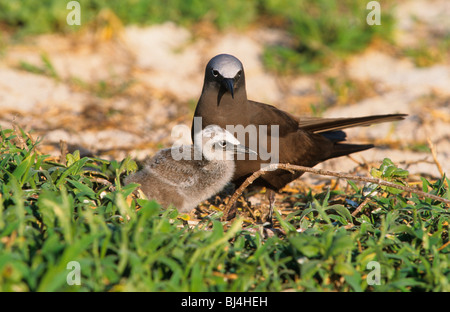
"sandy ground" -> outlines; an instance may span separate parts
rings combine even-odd
[[[398,51],[406,47],[416,47],[450,34],[450,4],[447,0],[425,1],[402,1],[397,8],[396,46],[375,42],[366,50],[319,74],[281,77],[267,71],[262,64],[261,57],[265,45],[289,41],[289,36],[277,29],[253,28],[243,33],[228,31],[219,33],[207,25],[200,25],[191,31],[169,23],[142,28],[111,23],[105,28],[91,29],[71,36],[45,35],[30,38],[20,43],[12,43],[4,48],[0,60],[0,126],[6,128],[14,122],[42,139],[40,151],[58,157],[60,140],[67,141],[70,150],[80,149],[82,154],[120,160],[129,155],[139,160],[172,143],[178,138],[171,137],[171,129],[176,125],[190,126],[194,108],[201,92],[205,65],[212,56],[221,53],[231,53],[243,62],[246,73],[247,91],[250,99],[268,103],[297,115],[313,115],[312,106],[323,107],[323,117],[354,116],[390,113],[408,113],[407,120],[392,124],[385,124],[348,131],[348,141],[364,143],[369,142],[377,144],[377,148],[346,158],[329,161],[319,166],[330,170],[352,171],[363,161],[377,166],[383,158],[388,157],[414,174],[435,178],[441,175],[435,160],[447,174],[450,168],[450,53],[444,53],[438,60],[426,66],[417,67],[412,60]],[[356,89],[349,97],[344,89],[332,89],[326,80],[331,77],[352,82]],[[23,63],[47,69],[53,76],[23,70]],[[431,141],[437,155],[436,161],[428,151],[420,152],[418,146],[427,146],[427,140]],[[312,182],[313,177],[306,175],[303,180]],[[49,60],[51,67],[45,65],[45,59]]]

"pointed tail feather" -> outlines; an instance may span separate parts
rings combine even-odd
[[[388,114],[386,115],[377,115],[361,117],[347,118],[304,118],[300,120],[299,127],[301,129],[310,131],[316,133],[321,133],[345,129],[348,128],[360,126],[368,126],[372,124],[402,120],[408,115],[406,114]]]

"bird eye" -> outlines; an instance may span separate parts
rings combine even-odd
[[[217,70],[213,69],[212,71],[212,75],[215,77],[218,77],[219,73]]]
[[[239,79],[241,77],[242,71],[243,70],[239,70],[235,77],[235,79]]]
[[[226,141],[221,141],[217,143],[219,144],[219,146],[223,148],[226,147],[227,143]]]

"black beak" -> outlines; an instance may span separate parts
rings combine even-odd
[[[230,92],[233,99],[234,99],[234,79],[232,78],[224,78],[222,81],[222,83],[226,89]]]

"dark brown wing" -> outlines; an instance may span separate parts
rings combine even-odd
[[[342,156],[372,148],[371,144],[360,145],[338,143],[345,140],[345,134],[342,129],[359,126],[366,126],[376,123],[394,121],[403,119],[407,115],[401,114],[380,115],[351,118],[324,118],[308,117],[300,119],[271,105],[252,101],[248,101],[249,107],[246,123],[258,125],[268,125],[268,133],[270,137],[270,125],[279,125],[279,163],[287,163],[312,167],[319,163],[329,159]],[[253,184],[264,186],[277,190],[298,177],[303,173],[292,173],[282,170],[278,170],[265,174]],[[271,160],[262,161],[259,157],[258,160],[252,161],[248,160],[236,162],[236,170],[234,180],[236,184],[240,184],[252,173],[260,169],[262,163],[270,162]]]
[[[270,128],[271,125],[279,125],[280,129],[280,135],[282,136],[286,134],[298,130],[298,119],[294,116],[271,105],[266,104],[253,101],[248,101],[248,123],[258,125],[266,125]]]

